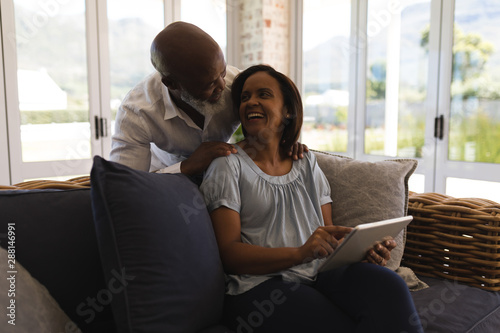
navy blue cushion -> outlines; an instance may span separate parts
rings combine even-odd
[[[222,313],[224,290],[224,275],[211,222],[202,197],[197,187],[186,176],[179,174],[157,174],[138,171],[95,156],[91,176],[94,217],[104,270],[108,281],[115,278],[116,282],[112,297],[112,306],[119,332],[196,332],[219,323]]]
[[[114,325],[111,309],[107,300],[102,297],[103,291],[107,290],[99,254],[91,207],[90,189],[77,189],[73,190],[30,190],[0,191],[0,243],[2,247],[7,248],[6,239],[1,239],[1,235],[7,235],[7,223],[15,223],[16,241],[16,259],[29,271],[32,276],[45,286],[63,310],[79,327],[84,332],[114,332]]]

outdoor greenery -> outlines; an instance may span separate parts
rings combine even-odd
[[[451,94],[451,104],[449,138],[449,160],[500,163],[500,120],[497,109],[500,97],[500,84],[491,78],[487,65],[490,58],[495,52],[494,45],[476,33],[464,33],[459,26],[455,24],[454,31],[453,60]],[[429,41],[429,27],[422,32],[421,46],[427,50]]]
[[[370,74],[367,79],[366,86],[366,95],[368,99],[385,99],[386,87],[386,61],[377,61],[370,65]]]
[[[493,44],[476,33],[465,33],[455,24],[454,31],[453,60],[451,94],[451,106],[449,130],[449,159],[453,160],[500,163],[500,117],[497,110],[500,105],[500,84],[490,77],[487,64],[490,58],[495,52]],[[424,96],[420,91],[401,90],[399,100],[398,155],[404,155],[404,152],[413,151],[415,157],[422,157],[422,150],[424,146],[425,126],[425,114],[412,112],[408,107],[420,103],[423,108]],[[382,60],[370,64],[366,90],[367,101],[384,101],[386,94],[386,64]],[[367,128],[365,135],[365,151],[369,153],[384,152],[383,132],[377,131],[373,128]],[[428,52],[429,36],[429,25],[421,33],[420,46]],[[378,139],[377,135],[383,136]]]
[[[80,110],[64,110],[42,111],[25,111],[21,112],[21,125],[34,124],[66,123],[79,122],[89,122],[89,114],[88,109],[82,109]]]
[[[21,124],[40,124],[82,122],[89,122],[89,92],[87,66],[86,25],[84,13],[77,12],[65,15],[56,15],[39,27],[34,26],[29,20],[37,15],[37,8],[21,2],[15,2],[18,68],[35,72],[45,71],[68,96],[68,110],[42,111],[32,111],[26,110],[21,112]],[[110,62],[111,98],[114,103],[112,109],[112,119],[114,119],[117,111],[116,106],[130,89],[142,79],[153,71],[149,58],[144,56],[144,50],[149,51],[151,38],[143,38],[139,36],[154,36],[158,29],[148,22],[134,18],[125,18],[118,20],[109,20],[109,45],[111,56],[114,56]]]
[[[241,124],[232,136],[230,141],[233,143],[236,143],[243,140],[244,138],[244,137]]]

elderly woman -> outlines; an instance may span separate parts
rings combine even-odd
[[[322,259],[332,253],[350,228],[332,225],[330,189],[326,178],[318,166],[314,154],[306,152],[303,159],[293,160],[287,153],[300,134],[302,123],[302,104],[299,92],[291,80],[269,66],[259,65],[249,68],[238,75],[232,85],[232,98],[241,122],[245,139],[235,145],[238,153],[215,159],[207,171],[201,188],[208,206],[226,275],[226,292],[224,322],[228,327],[239,332],[421,332],[422,328],[406,284],[397,274],[384,267],[395,245],[395,241],[388,241],[367,252],[366,261],[318,274],[318,269]]]

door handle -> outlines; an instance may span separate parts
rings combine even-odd
[[[440,115],[440,116],[435,118],[434,131],[434,137],[443,140],[444,134],[444,115]]]
[[[95,129],[95,139],[97,140],[102,137],[106,137],[108,136],[107,125],[107,119],[102,117],[96,116],[94,118],[95,125],[94,123]]]

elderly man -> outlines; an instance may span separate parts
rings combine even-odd
[[[174,173],[180,172],[193,176],[202,174],[215,158],[237,152],[235,148],[227,142],[240,124],[237,114],[232,109],[230,89],[233,80],[239,71],[234,67],[227,65],[219,45],[207,34],[195,25],[183,22],[175,22],[169,25],[156,36],[151,47],[151,59],[156,72],[147,77],[129,92],[119,108],[116,120],[116,132],[112,140],[111,160],[140,170]],[[294,149],[294,157],[301,157],[302,145],[296,145]]]

